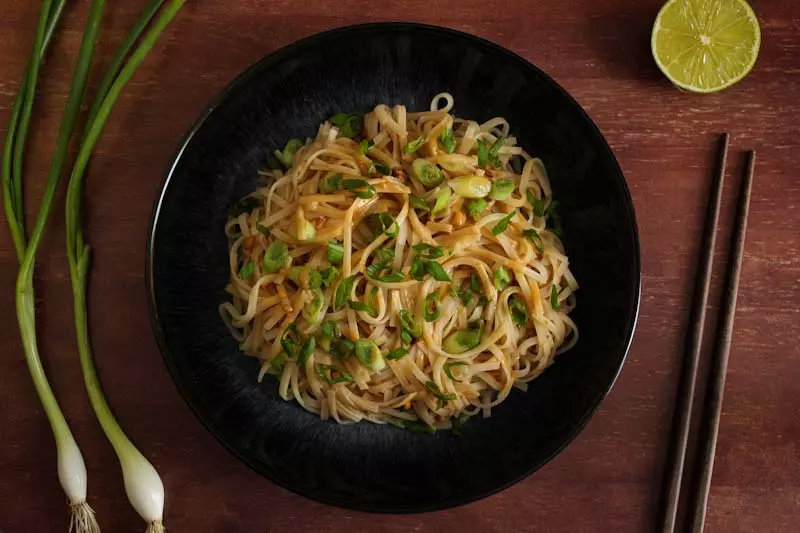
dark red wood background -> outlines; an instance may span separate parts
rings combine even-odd
[[[648,35],[662,0],[467,0],[435,3],[429,0],[320,2],[300,0],[206,2],[189,1],[122,95],[99,144],[87,181],[88,238],[94,249],[90,303],[92,340],[103,384],[122,425],[161,472],[167,491],[166,523],[172,532],[492,532],[537,531],[553,533],[654,531],[687,313],[717,132],[732,132],[732,150],[722,223],[729,228],[743,149],[756,148],[758,161],[707,532],[797,532],[800,519],[800,291],[800,5],[794,0],[753,0],[764,39],[755,69],[742,83],[717,95],[702,96],[681,92],[665,81],[651,59]],[[587,109],[613,147],[632,190],[641,234],[644,275],[642,307],[633,348],[614,390],[577,440],[542,470],[516,486],[483,501],[449,511],[415,516],[377,516],[330,508],[285,491],[241,465],[195,419],[170,380],[151,334],[145,301],[144,262],[146,232],[153,202],[177,143],[206,105],[236,74],[261,57],[301,37],[346,24],[387,20],[413,20],[453,27],[488,38],[524,56],[554,77]],[[0,225],[0,528],[5,533],[67,531],[65,500],[57,481],[53,439],[24,364],[13,308],[16,262],[6,226]],[[56,207],[37,267],[37,315],[43,356],[52,384],[89,464],[89,499],[105,532],[142,532],[142,524],[127,502],[115,457],[95,420],[84,392],[74,341],[70,291],[64,248],[63,206]],[[29,216],[38,203],[89,1],[72,1],[43,71],[27,162]],[[0,129],[2,136],[33,37],[40,3],[27,0],[4,0],[0,9]],[[109,2],[97,54],[93,85],[146,1]],[[715,264],[721,273],[729,230],[721,233]],[[716,275],[712,315],[716,314],[720,275]]]

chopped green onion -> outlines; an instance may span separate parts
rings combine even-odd
[[[518,212],[515,210],[510,213],[501,219],[496,225],[492,227],[491,231],[494,236],[498,235],[502,233],[507,230],[509,224],[516,214]]]
[[[310,270],[308,277],[308,288],[313,290],[322,288],[322,276],[319,271],[314,270]]]
[[[395,251],[391,248],[383,248],[376,250],[375,255],[376,260],[382,263],[388,263],[394,260],[395,256]]]
[[[493,276],[494,286],[497,290],[501,291],[505,289],[511,282],[511,278],[510,274],[507,269],[501,266],[496,269]]]
[[[425,321],[431,322],[439,318],[440,314],[439,291],[437,290],[427,296],[424,301],[423,314]]]
[[[387,212],[382,212],[377,215],[379,221],[382,229],[383,233],[390,237],[396,237],[399,231],[399,227],[393,216]]]
[[[319,339],[320,347],[326,351],[330,352],[331,348],[331,341],[340,334],[337,323],[329,321],[323,321],[320,326],[321,333]]]
[[[456,141],[454,137],[453,132],[452,126],[449,126],[445,129],[444,129],[440,135],[440,140],[447,153],[451,154],[455,152],[456,146]]]
[[[456,380],[452,373],[452,368],[459,366],[467,366],[467,363],[463,361],[457,361],[455,362],[446,363],[443,365],[443,369],[448,378],[456,382]]]
[[[488,206],[488,202],[484,199],[476,199],[468,202],[467,207],[468,213],[475,219],[477,219],[479,214],[483,212]]]
[[[544,201],[537,198],[533,193],[531,189],[526,190],[526,196],[532,208],[533,214],[538,217],[544,216],[545,209],[545,205]]]
[[[275,273],[283,267],[285,266],[288,253],[288,249],[285,243],[281,241],[275,241],[269,245],[265,252],[263,260],[263,270],[267,273]]]
[[[270,361],[271,367],[278,372],[282,372],[284,368],[286,360],[286,354],[283,352],[281,352]]]
[[[411,278],[417,281],[422,281],[426,273],[426,266],[424,261],[420,257],[415,257],[412,262],[410,269],[409,274]]]
[[[314,337],[309,337],[302,346],[299,353],[298,360],[298,365],[304,366],[314,351],[316,342]]]
[[[492,182],[492,188],[489,195],[492,199],[500,201],[506,200],[512,193],[515,187],[514,182],[510,179],[501,178],[503,179],[497,179]]]
[[[401,326],[404,331],[408,332],[411,337],[416,338],[420,338],[423,333],[422,327],[416,322],[413,315],[409,312],[405,310],[400,310],[398,314],[400,320]]]
[[[387,367],[385,361],[378,347],[375,342],[369,339],[359,339],[355,341],[355,351],[356,355],[364,366],[371,370],[378,372],[383,370]]]
[[[319,183],[319,192],[323,194],[331,194],[342,189],[342,182],[343,176],[339,173],[328,172]]]
[[[423,212],[430,212],[430,206],[423,199],[413,195],[410,195],[409,202],[412,208],[417,209]]]
[[[427,189],[431,189],[441,184],[444,180],[444,175],[441,169],[429,161],[420,158],[415,160],[412,164],[412,175]]]
[[[239,272],[239,277],[243,279],[248,278],[254,274],[255,270],[255,266],[253,261],[249,260],[248,262],[243,265]]]
[[[491,147],[488,152],[488,161],[496,168],[501,168],[502,164],[499,158],[499,151],[504,145],[504,140],[498,137]]]
[[[364,180],[360,179],[342,179],[342,187],[347,190],[354,193],[358,197],[364,199],[372,198],[376,193],[375,187]]]
[[[483,332],[483,325],[481,324],[476,326],[473,322],[469,328],[457,331],[451,334],[443,341],[442,346],[446,351],[452,354],[460,354],[475,348],[480,344],[481,339]]]
[[[228,210],[228,218],[235,218],[244,213],[248,213],[260,207],[261,203],[259,199],[252,196],[245,196],[232,204]]]
[[[296,214],[296,238],[300,241],[308,241],[314,238],[316,234],[316,228],[310,221],[305,218],[303,211],[299,209]]]
[[[308,324],[315,324],[319,321],[320,313],[323,309],[324,299],[324,294],[321,289],[317,287],[318,288],[312,288],[313,298],[306,303],[301,311],[303,316]]]
[[[356,279],[356,275],[353,275],[340,282],[335,292],[334,301],[334,310],[338,310],[342,308],[348,300],[352,292],[353,286]]]
[[[271,235],[270,229],[260,223],[257,223],[256,226],[257,230],[263,235],[267,237]]]
[[[477,160],[478,166],[482,168],[486,168],[488,159],[488,150],[486,144],[483,140],[477,140]]]
[[[329,351],[331,356],[335,358],[340,360],[349,355],[353,353],[355,345],[352,341],[346,338],[342,337],[333,342]]]
[[[327,287],[332,286],[335,281],[339,276],[339,269],[333,266],[331,266],[322,270],[320,274],[321,282],[321,286],[326,288]]]
[[[385,357],[388,360],[396,360],[400,359],[404,357],[408,354],[408,350],[401,347],[387,354]]]
[[[296,325],[292,324],[287,327],[282,336],[280,342],[283,349],[290,358],[294,358],[297,353],[297,345],[300,341],[299,332]]]
[[[552,285],[551,288],[550,302],[553,310],[557,311],[560,309],[559,298],[558,299],[559,293],[556,285]]]
[[[534,246],[536,250],[540,253],[544,252],[544,245],[543,240],[539,233],[534,229],[527,229],[523,231],[523,236],[529,239]]]
[[[440,212],[446,209],[448,205],[449,201],[451,197],[451,188],[445,187],[438,194],[436,198],[435,204],[431,212],[432,215],[435,215]]]
[[[426,269],[427,273],[431,275],[435,280],[448,282],[452,281],[452,279],[438,262],[432,261],[428,261],[426,264]]]
[[[392,269],[389,274],[387,274],[374,278],[379,281],[387,283],[403,281],[406,277],[403,273]]]
[[[509,312],[510,312],[513,323],[518,326],[525,326],[528,322],[528,311],[526,306],[519,300],[515,298],[511,298],[508,303]]]
[[[351,309],[358,311],[367,312],[371,316],[376,317],[379,311],[373,306],[363,302],[353,300],[349,300],[348,304]]]
[[[466,290],[459,290],[457,294],[457,295],[465,306],[467,306],[471,303],[473,296],[471,292]]]
[[[377,162],[373,162],[370,166],[368,170],[367,174],[374,177],[374,174],[377,174],[381,176],[386,176],[391,175],[391,169],[387,166]]]
[[[482,307],[488,305],[489,303],[489,299],[485,295],[481,295],[478,300],[477,305],[478,307]]]
[[[330,241],[327,245],[327,257],[329,262],[333,265],[338,265],[342,263],[344,254],[344,249],[342,245],[336,242]]]
[[[407,420],[403,422],[404,428],[414,433],[430,434],[434,434],[437,430],[435,428],[420,420]]]
[[[412,249],[416,254],[425,259],[436,259],[444,256],[444,248],[441,246],[436,246],[423,242],[412,246]]]
[[[425,388],[433,394],[438,400],[438,408],[443,407],[447,401],[455,400],[458,397],[452,393],[443,393],[442,391],[436,383],[432,381],[427,381],[425,384]]]
[[[403,346],[409,346],[413,340],[412,337],[408,331],[404,330],[402,330],[400,336],[401,342]]]
[[[337,113],[328,119],[331,123],[339,128],[340,135],[350,138],[356,137],[360,134],[362,125],[362,119],[360,115],[354,114]]]
[[[426,139],[426,135],[422,135],[415,140],[406,144],[406,145],[403,149],[403,154],[411,154],[417,151],[424,143]]]
[[[332,385],[343,382],[352,382],[353,380],[352,376],[344,370],[335,367],[331,365],[317,364],[315,370],[316,374],[323,380]]]
[[[467,176],[462,176],[452,179],[447,182],[448,186],[452,188],[454,192],[464,198],[475,199],[482,198],[486,196],[490,193],[492,185],[491,181],[481,176],[469,175]]]
[[[304,142],[299,139],[293,138],[288,141],[283,150],[281,154],[283,162],[287,167],[291,167],[293,163],[294,159],[294,155],[298,149],[304,146]]]
[[[375,145],[374,140],[362,139],[359,145],[359,153],[362,155],[366,155]]]

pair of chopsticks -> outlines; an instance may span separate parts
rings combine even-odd
[[[699,533],[703,531],[710,487],[731,341],[754,170],[755,151],[748,151],[745,175],[742,179],[727,269],[721,314],[717,327],[708,386],[702,413],[696,479],[690,490],[688,526],[684,531]],[[667,466],[661,533],[675,533],[690,426],[694,391],[697,378],[707,303],[711,279],[712,264],[727,157],[729,137],[726,132],[720,139],[719,154],[707,211],[700,262],[687,335],[687,349],[679,383],[672,437]]]

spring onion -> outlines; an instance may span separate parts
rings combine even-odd
[[[423,199],[413,195],[409,196],[409,202],[412,208],[419,210],[422,212],[430,212],[430,206]]]
[[[323,321],[320,326],[320,330],[321,332],[318,341],[321,348],[326,351],[330,352],[331,348],[331,341],[340,335],[339,329],[337,323],[329,321]]]
[[[501,138],[496,139],[496,140],[488,151],[487,157],[489,162],[492,166],[496,168],[501,168],[502,164],[499,158],[499,151],[504,145],[504,140]]]
[[[523,231],[523,236],[527,238],[534,246],[536,250],[540,253],[544,252],[544,245],[543,240],[539,233],[534,229],[527,229]]]
[[[424,299],[423,308],[423,317],[426,322],[431,322],[439,318],[440,314],[439,291],[437,290],[430,294]]]
[[[408,354],[408,350],[402,347],[394,350],[389,353],[385,356],[385,359],[390,360],[396,360],[400,359],[404,357]]]
[[[340,135],[345,137],[352,138],[357,136],[360,134],[362,126],[362,116],[355,114],[338,113],[329,118],[329,121],[334,125],[338,127]]]
[[[486,144],[483,140],[477,140],[477,160],[478,166],[482,168],[486,168],[488,160],[488,150]]]
[[[260,223],[257,223],[256,226],[257,230],[263,235],[267,237],[271,235],[270,229]]]
[[[440,140],[447,153],[451,154],[455,152],[456,146],[456,141],[453,134],[452,126],[449,126],[445,129],[444,129],[440,135]]]
[[[446,209],[449,203],[451,196],[451,189],[445,186],[438,194],[436,198],[434,206],[431,212],[432,215],[435,215],[442,211]]]
[[[409,273],[409,276],[413,279],[417,281],[422,281],[426,273],[426,265],[424,261],[418,257],[415,257],[412,262]]]
[[[316,233],[316,229],[313,223],[306,219],[302,208],[298,208],[295,215],[295,236],[298,241],[309,241],[315,237]]]
[[[330,355],[334,358],[340,360],[352,354],[355,348],[355,344],[350,340],[346,338],[342,337],[332,342],[330,351]]]
[[[353,380],[352,376],[344,370],[337,368],[331,365],[317,364],[315,371],[318,376],[329,384],[332,385],[343,382],[352,382]]]
[[[320,193],[325,194],[331,194],[342,189],[342,181],[343,177],[342,174],[338,173],[329,172],[320,180],[318,188]]]
[[[459,354],[473,349],[479,345],[483,333],[483,329],[482,325],[471,324],[467,329],[459,330],[446,337],[442,344],[442,348],[446,351],[452,354]]]
[[[406,145],[403,149],[403,154],[412,154],[416,152],[424,143],[426,139],[426,135],[422,135],[415,140],[406,144]]]
[[[500,201],[506,200],[512,193],[515,187],[514,183],[511,179],[501,178],[502,179],[497,179],[492,182],[492,187],[489,195],[492,199]]]
[[[355,354],[364,366],[373,371],[380,372],[386,368],[386,363],[378,347],[375,342],[369,339],[359,339],[355,341]]]
[[[281,153],[281,157],[283,162],[287,168],[292,166],[294,159],[294,155],[298,149],[302,147],[305,144],[300,139],[294,138],[288,141]]]
[[[387,166],[377,162],[373,162],[370,166],[368,170],[367,174],[372,177],[378,177],[391,175],[392,173],[391,169]]]
[[[545,208],[545,204],[544,200],[541,200],[534,195],[531,189],[526,190],[526,196],[531,206],[533,214],[538,217],[544,216]]]
[[[359,153],[362,155],[366,155],[375,145],[374,140],[362,139],[359,145]]]
[[[417,158],[412,164],[412,175],[427,189],[431,189],[441,184],[444,180],[444,175],[441,169],[432,163],[422,158]]]
[[[510,274],[506,268],[501,266],[496,269],[493,276],[494,286],[498,291],[502,291],[510,284],[511,280]]]
[[[392,238],[397,236],[399,231],[399,227],[393,216],[387,212],[382,212],[377,215],[377,218],[380,224],[383,233]]]
[[[298,356],[298,364],[301,366],[305,366],[308,360],[313,353],[316,346],[316,342],[314,337],[308,337],[301,347]]]
[[[435,280],[440,281],[448,282],[452,281],[452,279],[438,262],[432,261],[425,262],[425,266],[427,273],[431,275]]]
[[[304,306],[301,312],[308,324],[316,324],[319,320],[324,310],[324,294],[319,287],[310,289],[313,296]]]
[[[492,186],[491,181],[481,176],[470,175],[454,178],[448,181],[448,185],[452,188],[454,192],[464,198],[475,199],[486,197],[490,193]]]
[[[528,312],[526,307],[523,302],[515,298],[513,298],[508,301],[508,307],[513,323],[518,326],[525,326],[528,322]]]
[[[375,255],[376,260],[382,263],[388,263],[394,260],[395,256],[395,251],[391,248],[383,248],[376,250]]]
[[[360,311],[368,313],[371,316],[376,317],[378,314],[378,310],[373,306],[364,302],[353,300],[348,300],[348,306],[352,309],[356,311]]]
[[[445,363],[443,366],[443,370],[450,380],[456,381],[456,379],[452,373],[452,368],[460,366],[467,366],[467,363],[463,361],[454,361],[456,362]]]
[[[243,265],[239,272],[239,278],[246,279],[253,275],[255,271],[255,266],[253,261],[249,260],[248,262]]]
[[[294,358],[297,354],[298,350],[297,346],[300,340],[299,332],[295,324],[291,324],[285,329],[280,341],[281,346],[288,356],[290,358]]]
[[[467,290],[458,290],[457,295],[460,299],[463,304],[463,305],[468,306],[471,302],[473,298],[473,296],[471,292]]]
[[[477,219],[480,214],[488,207],[488,202],[483,198],[473,200],[467,203],[467,210],[470,215],[473,219]]]
[[[435,382],[431,381],[427,381],[425,384],[425,388],[435,396],[438,400],[437,408],[441,409],[447,401],[455,400],[457,397],[454,393],[443,393],[439,386]]]
[[[362,179],[342,179],[342,187],[347,190],[354,193],[358,198],[367,199],[372,198],[376,193],[375,187]]]
[[[491,231],[494,236],[498,235],[506,231],[509,224],[516,214],[516,209],[501,219],[496,225],[492,227]]]
[[[444,256],[444,248],[441,246],[437,246],[431,245],[427,243],[419,243],[412,246],[412,250],[419,256],[425,259],[436,259]]]
[[[320,277],[321,287],[325,288],[333,285],[333,284],[339,276],[339,270],[334,265],[320,271]]]
[[[552,285],[551,288],[550,302],[553,310],[557,311],[560,309],[559,298],[559,294],[556,285]]]
[[[244,213],[249,213],[260,206],[260,202],[258,198],[251,196],[246,196],[239,199],[230,205],[228,209],[228,218],[234,218]]]
[[[409,312],[405,310],[400,310],[398,314],[400,320],[401,326],[403,330],[408,332],[411,337],[415,338],[420,338],[423,333],[422,328],[415,320],[413,315]]]
[[[336,242],[329,242],[327,245],[327,257],[329,262],[333,265],[339,265],[342,263],[344,255],[344,249],[342,245]]]
[[[286,360],[286,353],[281,352],[270,361],[271,367],[278,372],[282,372],[284,368]]]
[[[472,291],[481,295],[482,291],[481,283],[479,277],[473,272],[470,276],[470,284]]]
[[[342,280],[335,291],[334,300],[334,310],[338,310],[342,308],[349,299],[352,292],[353,286],[356,279],[356,274]]]
[[[407,330],[402,330],[400,336],[401,343],[405,348],[405,346],[409,346],[412,342],[413,339]]]
[[[265,252],[263,260],[263,269],[265,273],[275,273],[280,269],[284,267],[286,263],[286,259],[288,255],[288,249],[285,243],[279,241],[275,241],[269,245]]]

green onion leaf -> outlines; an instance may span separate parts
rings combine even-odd
[[[400,359],[404,357],[408,354],[408,350],[404,348],[399,348],[394,350],[384,357],[388,360],[396,360]]]
[[[431,189],[441,184],[444,180],[444,175],[441,169],[429,161],[420,158],[415,160],[412,164],[412,175],[427,189]]]
[[[379,372],[385,369],[386,365],[385,361],[377,345],[371,339],[359,339],[355,341],[355,351],[356,355],[364,366],[371,370]]]
[[[511,280],[510,274],[507,269],[501,266],[496,269],[493,276],[494,286],[498,291],[502,291],[510,284]]]
[[[311,288],[314,297],[306,303],[301,311],[303,316],[308,324],[314,324],[318,322],[324,302],[324,294],[320,288]]]
[[[449,187],[445,187],[438,194],[436,198],[435,204],[431,212],[432,215],[435,215],[440,212],[446,209],[448,205],[449,201],[451,197],[451,190]]]
[[[331,365],[317,364],[315,370],[316,374],[323,380],[331,385],[342,382],[352,382],[353,380],[352,376],[345,371]]]
[[[489,299],[485,295],[481,295],[478,300],[477,305],[478,307],[482,307],[488,305],[489,303]]]
[[[360,134],[362,125],[362,119],[360,115],[354,114],[337,113],[328,119],[331,123],[339,128],[340,135],[350,138],[356,137]]]
[[[492,182],[492,188],[489,195],[492,199],[500,201],[506,200],[512,193],[515,187],[514,182],[510,179],[497,179]]]
[[[330,241],[327,245],[327,257],[329,262],[333,265],[337,265],[341,264],[343,260],[344,250],[343,246],[336,242]]]
[[[280,342],[283,349],[290,358],[294,358],[297,353],[297,344],[299,343],[300,339],[299,333],[297,328],[293,323],[287,327],[282,336]]]
[[[267,237],[269,237],[271,233],[270,232],[269,228],[268,228],[260,223],[257,223],[256,227],[259,232],[263,235]]]
[[[331,194],[342,189],[342,182],[343,176],[339,173],[328,172],[319,183],[319,192],[323,194]]]
[[[394,249],[390,248],[383,248],[376,250],[375,255],[376,260],[382,263],[389,263],[393,261],[395,257],[395,253]]]
[[[243,265],[239,272],[239,277],[243,279],[248,278],[254,274],[255,270],[255,266],[252,260],[249,261]]]
[[[508,306],[513,323],[518,326],[525,326],[528,322],[528,311],[523,302],[515,298],[511,298],[508,303]]]
[[[376,278],[379,281],[387,283],[403,281],[407,277],[401,272],[396,271],[391,269],[390,273]]]
[[[228,217],[233,218],[237,217],[244,213],[248,213],[260,207],[261,203],[258,198],[251,196],[245,196],[232,204],[228,210]]]
[[[545,209],[545,205],[544,201],[537,198],[533,193],[531,189],[526,190],[526,196],[532,208],[533,214],[538,217],[544,216]]]
[[[321,278],[321,286],[325,288],[332,286],[340,274],[338,268],[331,266],[322,270],[320,274]]]
[[[399,231],[399,227],[393,216],[387,212],[383,212],[378,214],[378,219],[380,223],[383,233],[390,237],[396,237]]]
[[[276,241],[271,243],[265,252],[263,260],[263,270],[267,273],[275,273],[283,267],[285,266],[288,253],[288,249],[285,243],[281,241]]]
[[[439,318],[440,314],[439,291],[437,290],[427,296],[424,301],[423,314],[425,321],[431,322]]]
[[[359,153],[362,155],[366,155],[375,145],[374,140],[362,139],[359,145]]]
[[[410,431],[415,433],[430,434],[434,434],[437,430],[433,427],[420,420],[407,420],[403,422],[404,428]]]
[[[478,166],[482,168],[486,168],[488,160],[488,150],[486,145],[483,140],[477,140],[477,160]]]
[[[302,346],[299,353],[298,362],[299,365],[304,366],[313,352],[315,348],[316,342],[314,337],[309,337]]]
[[[445,401],[455,400],[457,397],[454,393],[443,393],[442,391],[436,383],[432,381],[427,381],[425,384],[425,388],[429,391],[436,397],[440,400],[444,402]]]
[[[349,307],[354,310],[359,311],[367,312],[370,316],[375,317],[378,315],[378,310],[373,306],[363,302],[353,300],[349,300],[348,303]]]
[[[426,262],[426,269],[427,273],[431,275],[435,280],[448,282],[452,281],[452,279],[438,262],[432,261]]]
[[[560,309],[559,298],[558,299],[559,293],[556,285],[552,285],[551,288],[550,302],[553,310],[557,311]]]
[[[304,146],[304,142],[299,139],[294,138],[289,140],[282,151],[281,156],[283,161],[287,167],[291,167],[293,163],[294,159],[294,155],[298,149]]]
[[[401,342],[403,346],[409,346],[413,340],[412,337],[408,331],[404,330],[403,330],[400,335]]]
[[[409,196],[409,202],[412,208],[417,209],[423,212],[429,212],[430,208],[428,204],[423,199],[413,195]]]
[[[491,230],[492,234],[496,236],[502,233],[507,230],[509,224],[516,214],[518,212],[515,210],[510,213],[501,219]]]
[[[477,274],[473,273],[470,276],[470,283],[472,291],[478,294],[482,294],[482,288],[480,280]]]
[[[467,329],[459,330],[449,335],[442,343],[442,348],[448,352],[454,354],[458,354],[466,352],[477,347],[480,343],[483,332],[483,325],[479,323],[471,323]]]
[[[337,323],[329,321],[323,321],[320,326],[321,333],[318,340],[320,347],[326,351],[330,352],[331,348],[331,342],[334,338],[339,336],[340,334]]]
[[[448,126],[440,135],[440,140],[447,153],[451,154],[455,152],[456,146],[456,141],[453,134],[452,126]]]
[[[472,302],[473,296],[471,292],[466,290],[459,290],[458,292],[458,296],[464,305],[467,306]]]
[[[454,381],[456,381],[452,373],[452,368],[459,366],[467,366],[467,363],[463,361],[455,361],[457,362],[446,363],[443,365],[443,369],[448,378]]]
[[[483,212],[488,206],[488,202],[484,199],[478,199],[472,200],[467,203],[467,208],[468,212],[473,219],[477,219],[479,214]]]
[[[501,168],[502,164],[499,158],[499,151],[504,145],[504,140],[498,137],[491,147],[488,152],[488,161],[496,168]]]
[[[322,276],[320,272],[315,270],[311,270],[309,274],[308,288],[312,289],[320,289],[322,286]]]
[[[536,250],[540,253],[544,252],[544,246],[543,239],[535,229],[527,229],[523,231],[523,236],[529,239],[534,246]]]
[[[352,292],[353,286],[356,279],[356,275],[353,275],[340,282],[335,292],[334,301],[334,310],[338,310],[342,308],[348,300]]]
[[[376,189],[366,181],[361,179],[342,179],[342,187],[347,190],[354,193],[358,197],[364,199],[372,198],[376,193]]]
[[[409,312],[405,310],[400,310],[398,314],[400,320],[401,326],[404,331],[408,332],[411,337],[416,338],[420,338],[423,333],[422,327],[416,322],[413,315]]]
[[[331,344],[330,355],[336,359],[340,360],[349,355],[353,353],[355,345],[352,341],[343,337],[338,339]]]
[[[282,372],[285,366],[286,358],[286,353],[281,352],[270,361],[271,367],[278,372]]]
[[[423,242],[412,246],[412,249],[416,254],[425,259],[436,259],[444,256],[444,248],[441,246],[436,246]]]
[[[382,176],[388,176],[392,174],[391,169],[387,166],[377,162],[373,162],[370,166],[367,173],[368,175],[373,177]]]
[[[406,144],[406,145],[403,149],[403,154],[411,154],[417,151],[424,143],[426,139],[426,135],[422,135],[415,140]]]
[[[420,257],[415,257],[412,262],[410,269],[409,274],[411,278],[417,281],[422,281],[426,273],[426,266],[424,261]]]

